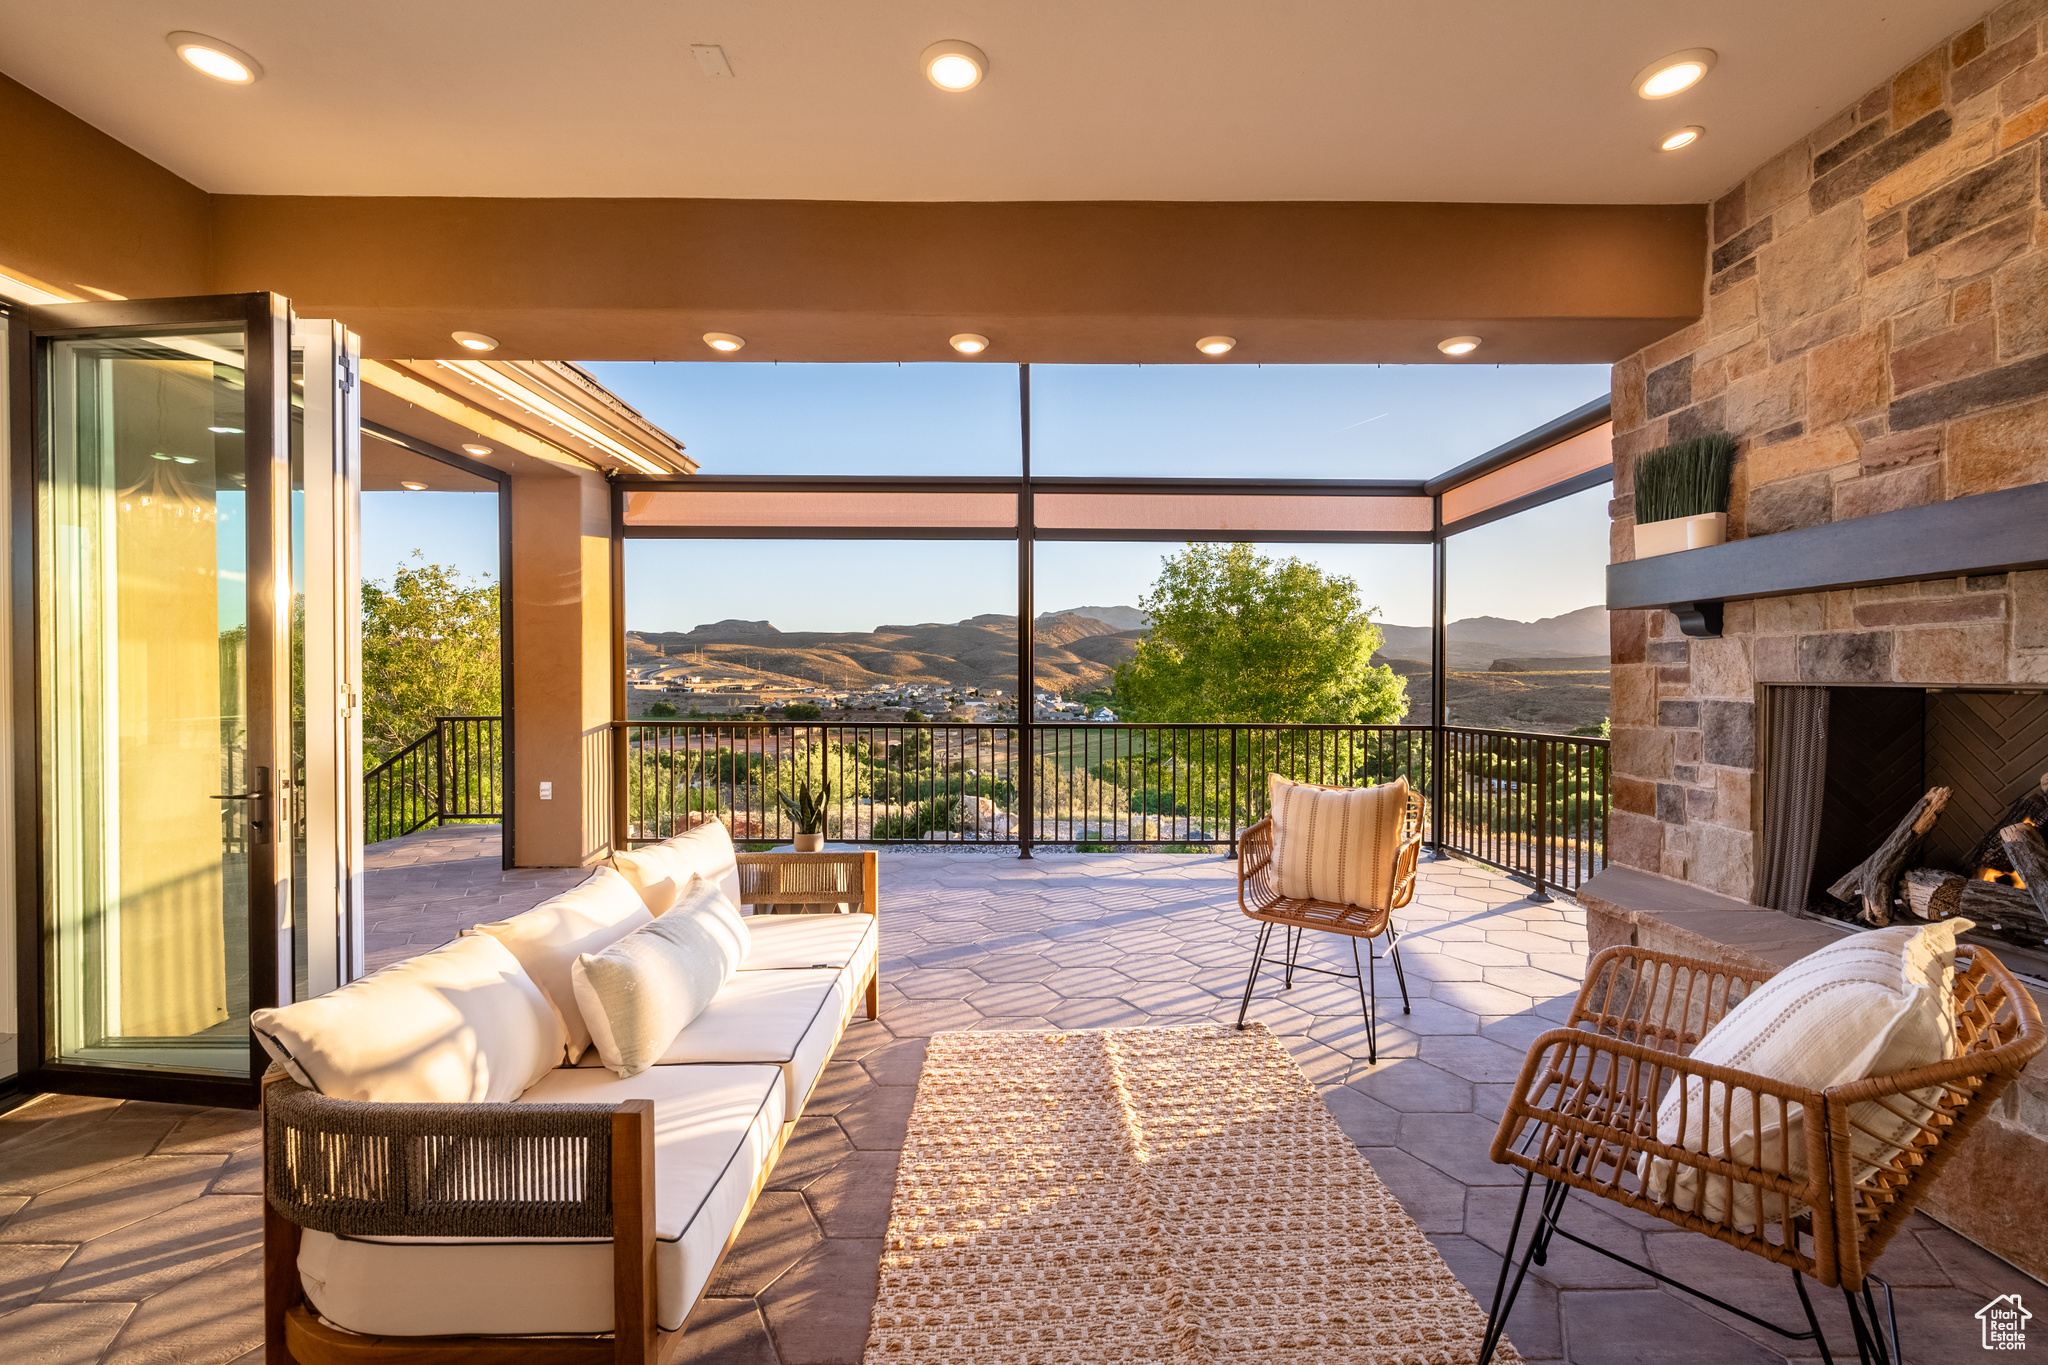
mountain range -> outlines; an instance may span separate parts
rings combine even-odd
[[[628,663],[720,679],[796,680],[838,688],[882,688],[907,683],[942,683],[1015,692],[1015,616],[989,613],[953,623],[885,625],[868,632],[782,632],[770,622],[733,619],[699,625],[687,632],[627,631]],[[1115,667],[1131,655],[1149,623],[1143,612],[1131,606],[1083,606],[1041,614],[1036,621],[1034,650],[1038,685],[1068,693],[1106,686]],[[1556,659],[1584,669],[1588,658],[1609,653],[1607,615],[1603,607],[1591,606],[1530,623],[1489,616],[1460,619],[1446,627],[1448,663],[1453,670],[1489,670],[1497,658],[1521,662]],[[1430,657],[1429,628],[1387,624],[1379,657],[1412,665],[1396,669],[1409,675]],[[663,656],[680,662],[663,669]]]

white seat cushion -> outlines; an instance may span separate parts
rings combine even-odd
[[[610,1332],[612,1325],[612,1248],[608,1240],[344,1238],[308,1230],[302,1242],[298,1265],[307,1295],[323,1317],[352,1332],[406,1336],[460,1334],[524,1335]],[[744,1211],[785,1119],[780,1071],[770,1065],[659,1067],[623,1081],[602,1068],[553,1070],[521,1098],[522,1102],[576,1103],[645,1098],[655,1100],[657,1318],[663,1330],[679,1330]]]
[[[476,925],[467,932],[492,936],[508,948],[561,1016],[567,1040],[566,1062],[573,1065],[591,1044],[591,1034],[572,989],[572,966],[580,954],[599,952],[653,919],[631,881],[613,868],[601,867],[578,886],[510,919]]]
[[[874,914],[821,914],[748,916],[751,942],[741,971],[831,968],[840,971],[841,988],[851,1003],[876,966],[879,944],[879,924]]]
[[[829,969],[740,972],[719,993],[712,1004],[676,1037],[660,1057],[655,1068],[708,1063],[768,1063],[782,1068],[785,1079],[785,1108],[794,1118],[839,1040],[851,1012],[851,997],[840,987],[841,973]],[[579,1066],[584,1069],[598,1064],[595,1050]]]
[[[495,938],[474,934],[384,968],[323,996],[253,1013],[250,1026],[271,1056],[285,1065],[299,1083],[333,1098],[379,1102],[513,1101],[561,1062],[566,1043],[562,1020],[513,954]]]
[[[725,824],[712,818],[689,831],[658,843],[612,854],[612,864],[633,885],[651,914],[660,915],[672,906],[693,874],[718,884],[735,907],[741,904],[742,893],[734,845]]]

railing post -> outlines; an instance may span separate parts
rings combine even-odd
[[[1239,824],[1238,803],[1238,764],[1239,760],[1238,749],[1239,728],[1233,724],[1229,731],[1230,744],[1229,755],[1229,854],[1234,860],[1238,855]]]
[[[1020,858],[1031,859],[1035,829],[1035,765],[1033,724],[1030,718],[1031,706],[1028,683],[1025,694],[1019,705],[1018,742],[1016,753],[1014,791],[1019,811],[1017,829]]]
[[[1551,899],[1546,890],[1546,884],[1549,878],[1549,792],[1551,781],[1549,758],[1550,754],[1549,739],[1538,736],[1535,744],[1537,768],[1536,781],[1532,784],[1536,802],[1535,836],[1536,840],[1536,855],[1534,863],[1535,887],[1531,901],[1545,902]]]
[[[447,719],[439,716],[436,720],[436,769],[435,782],[437,826],[445,826],[448,818],[448,768]]]

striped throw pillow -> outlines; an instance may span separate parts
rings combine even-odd
[[[1385,785],[1360,788],[1332,788],[1299,783],[1274,773],[1269,776],[1269,797],[1273,831],[1272,861],[1280,894],[1290,899],[1306,899],[1380,909],[1389,907],[1393,862],[1401,840],[1409,789],[1404,778]]]

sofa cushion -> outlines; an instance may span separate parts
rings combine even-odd
[[[837,1043],[853,1008],[853,996],[841,987],[841,973],[830,969],[740,971],[693,1023],[678,1034],[659,1057],[658,1065],[765,1063],[783,1068],[786,1106],[793,1116],[798,1113]],[[598,1065],[594,1052],[581,1063],[582,1069]]]
[[[1394,859],[1401,842],[1408,796],[1406,779],[1378,786],[1354,788],[1315,787],[1274,774],[1269,776],[1269,798],[1273,830],[1271,858],[1281,896],[1385,910],[1390,905]]]
[[[599,952],[580,955],[570,972],[577,1002],[602,1063],[625,1078],[649,1067],[676,1035],[707,1008],[736,971],[747,950],[748,930],[743,918],[715,884],[693,874],[672,908]]]
[[[627,877],[609,867],[600,867],[580,885],[510,919],[476,925],[468,932],[492,936],[508,948],[561,1016],[567,1041],[566,1062],[572,1066],[591,1044],[591,1033],[574,995],[572,967],[580,954],[600,951],[648,922],[653,918]]]
[[[692,875],[700,875],[718,884],[735,907],[741,903],[741,888],[734,845],[725,824],[712,818],[685,833],[660,842],[629,851],[613,852],[612,864],[638,892],[649,911],[658,916],[671,907]]]
[[[816,914],[749,916],[751,942],[742,971],[809,969],[831,968],[840,972],[841,987],[850,1003],[877,965],[880,926],[874,914]]]
[[[323,1317],[352,1332],[392,1335],[601,1333],[612,1330],[612,1248],[604,1240],[359,1238],[305,1232],[298,1263],[306,1294]],[[534,1103],[611,1103],[640,1097],[654,1100],[655,1147],[657,1318],[664,1330],[679,1330],[749,1204],[757,1180],[775,1149],[785,1117],[780,1073],[772,1066],[659,1067],[624,1080],[603,1069],[555,1070],[521,1098]]]
[[[1975,926],[1967,919],[1952,919],[1922,926],[1906,925],[1856,934],[1806,955],[1764,982],[1721,1019],[1694,1047],[1692,1060],[1736,1069],[1814,1091],[1937,1062],[1955,1054],[1957,1044],[1952,985],[1957,934]],[[1757,1169],[1803,1177],[1808,1170],[1802,1109],[1756,1098],[1750,1091],[1692,1078],[1666,1092],[1658,1112],[1659,1140]],[[1782,1210],[1758,1207],[1756,1189],[1659,1159],[1647,1164],[1645,1187],[1650,1197],[1746,1230],[1782,1217]],[[1913,1125],[1900,1114],[1912,1106],[1869,1102],[1851,1107],[1853,1180],[1870,1172],[1868,1158],[1891,1136],[1905,1134]]]
[[[496,938],[474,934],[384,968],[325,995],[286,1006],[255,1011],[250,1026],[267,1051],[303,1085],[330,1097],[375,1102],[509,1101],[517,1098],[558,1064],[566,1049],[562,1021],[515,956]]]

